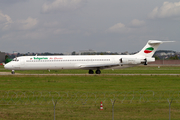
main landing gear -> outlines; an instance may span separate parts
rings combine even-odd
[[[98,68],[95,72],[97,74],[101,74],[101,72]],[[89,74],[94,74],[94,71],[90,69],[89,72]]]

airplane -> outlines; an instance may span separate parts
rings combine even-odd
[[[149,40],[142,50],[139,52],[133,55],[83,55],[63,56],[65,55],[57,56],[23,56],[14,58],[12,61],[4,65],[4,68],[13,71],[10,73],[15,74],[15,70],[49,70],[78,69],[82,69],[89,70],[88,73],[90,74],[94,74],[94,69],[96,74],[101,74],[101,70],[111,68],[111,69],[116,68],[120,68],[131,67],[136,66],[142,64],[146,65],[150,62],[154,62],[155,58],[152,57],[155,52],[160,44],[167,42],[175,42],[173,41],[165,41],[153,40]]]

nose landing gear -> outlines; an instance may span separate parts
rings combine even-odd
[[[15,74],[15,71],[13,70],[12,69],[11,74]]]

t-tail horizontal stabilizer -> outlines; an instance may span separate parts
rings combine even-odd
[[[159,46],[160,44],[170,42],[176,42],[174,41],[163,41],[153,40],[149,40],[143,49],[138,53],[135,55],[145,56],[146,58],[151,57],[152,57]]]

